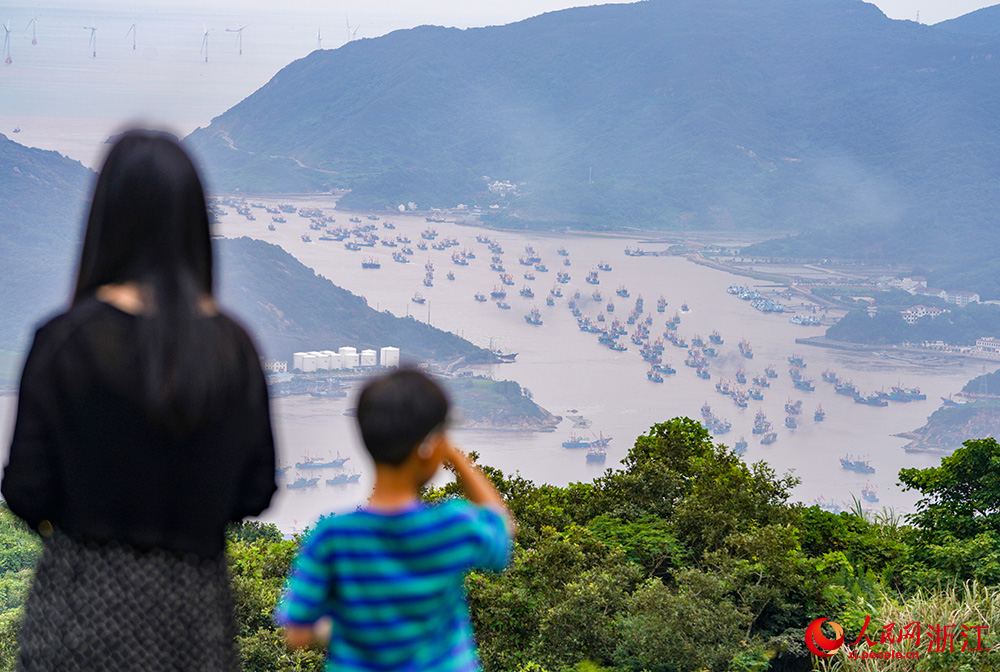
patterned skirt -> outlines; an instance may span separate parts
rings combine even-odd
[[[47,539],[25,607],[20,631],[17,669],[26,672],[61,671],[231,671],[239,668],[235,646],[232,598],[224,556],[213,560],[185,559],[165,551],[139,552],[121,544],[81,542],[57,531]]]

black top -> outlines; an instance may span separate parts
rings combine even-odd
[[[227,386],[219,414],[182,438],[151,422],[137,401],[142,398],[137,341],[138,317],[94,299],[82,302],[38,328],[23,371],[13,438],[0,489],[11,510],[36,528],[44,521],[84,540],[125,542],[141,549],[159,548],[202,557],[217,557],[223,552],[225,524],[260,513],[267,507],[276,488],[274,475],[275,457],[266,386],[256,350],[245,330],[225,315],[211,316],[214,335],[236,348],[241,366]]]

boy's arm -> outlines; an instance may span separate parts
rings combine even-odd
[[[292,648],[306,648],[315,644],[327,645],[330,639],[332,626],[332,620],[326,617],[311,625],[294,625],[290,624],[283,627],[283,631],[287,645]]]
[[[517,523],[496,488],[486,475],[460,450],[453,446],[445,436],[442,440],[445,462],[451,464],[457,477],[459,483],[469,501],[475,504],[491,508],[499,512],[503,517],[510,535],[515,536],[517,532]]]

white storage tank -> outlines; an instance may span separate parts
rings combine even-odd
[[[329,370],[338,370],[343,368],[343,363],[341,355],[337,352],[329,351],[329,359],[330,363]]]
[[[377,364],[377,354],[375,350],[369,349],[364,349],[360,354],[360,367],[375,367]]]
[[[339,348],[339,353],[341,357],[341,364],[343,369],[351,369],[356,368],[359,364],[359,357],[356,348],[347,346]]]
[[[318,356],[312,353],[305,353],[302,358],[302,362],[301,371],[306,372],[313,372],[317,370],[319,360]]]
[[[296,369],[303,370],[303,360],[304,356],[309,353],[303,352],[297,352],[293,354],[293,360],[292,369]]]
[[[381,347],[380,354],[381,367],[399,367],[400,352],[398,347]]]

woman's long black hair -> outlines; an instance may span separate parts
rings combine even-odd
[[[139,331],[140,374],[145,395],[143,405],[154,420],[179,432],[194,430],[210,410],[220,383],[233,366],[233,349],[218,341],[201,308],[213,293],[213,264],[209,220],[202,182],[191,158],[172,135],[135,129],[122,135],[110,150],[96,183],[86,230],[73,304],[88,300],[102,285],[135,282],[147,292],[150,304],[141,317]]]

